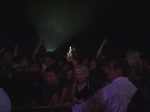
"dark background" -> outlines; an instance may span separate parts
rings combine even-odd
[[[20,0],[20,2],[13,0],[2,0],[1,20],[1,28],[0,35],[1,39],[0,44],[0,49],[8,47],[14,48],[16,41],[19,45],[19,49],[18,53],[20,54],[24,53],[31,54],[38,43],[39,39],[39,34],[45,31],[47,44],[51,43],[52,45],[58,44],[54,51],[58,55],[65,55],[70,45],[76,46],[80,56],[82,57],[85,56],[94,57],[103,40],[108,37],[108,43],[104,47],[102,54],[120,57],[125,57],[126,53],[129,49],[136,49],[140,52],[142,57],[149,56],[150,46],[150,37],[149,39],[150,31],[149,32],[150,24],[150,1],[140,0],[133,1],[127,0],[115,0],[111,1],[101,0],[103,1],[97,0],[88,1],[86,0],[69,0],[64,2],[63,0]],[[60,32],[60,35],[58,34],[53,35],[55,30],[49,29],[49,27],[44,24],[41,28],[42,29],[38,28],[38,24],[40,24],[40,20],[45,21],[45,17],[52,18],[52,16],[42,16],[41,10],[47,14],[51,14],[53,11],[54,19],[49,19],[54,28],[59,28],[60,23],[64,22],[66,20],[61,27],[63,26],[62,30],[57,30],[55,31]],[[59,18],[63,18],[61,22]],[[64,29],[69,27],[67,31]],[[43,53],[42,49],[39,53]],[[44,9],[43,7],[49,7]],[[55,11],[57,15],[55,17]],[[68,27],[63,27],[65,25]],[[58,43],[56,42],[61,41]]]

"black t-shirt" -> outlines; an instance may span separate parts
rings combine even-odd
[[[82,90],[78,91],[77,85],[76,88],[75,92],[75,96],[78,100],[82,99],[87,100],[90,96],[90,91],[88,83]]]
[[[49,83],[45,84],[42,91],[44,99],[45,99],[46,103],[50,102],[52,97],[54,94],[58,94],[59,99],[62,94],[62,92],[64,88],[68,88],[68,87],[67,83],[64,82],[59,79],[59,81],[58,85],[54,85]]]

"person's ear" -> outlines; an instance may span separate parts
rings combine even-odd
[[[118,76],[121,76],[122,75],[122,71],[123,70],[119,69],[117,71]]]

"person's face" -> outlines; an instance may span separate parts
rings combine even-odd
[[[75,72],[77,80],[80,82],[86,81],[85,80],[85,74],[83,70],[76,70]]]
[[[131,57],[132,63],[135,67],[138,63],[140,58],[140,57],[138,53],[133,53]]]
[[[30,67],[29,71],[35,73],[40,72],[41,71],[41,67],[36,63],[33,63]]]
[[[58,63],[59,66],[62,67],[64,62],[63,60],[59,60]]]
[[[67,73],[67,77],[69,81],[73,81],[74,79],[74,72],[71,70],[70,69]]]
[[[147,61],[144,61],[143,64],[144,69],[149,72],[150,72],[150,67],[147,63]]]
[[[46,80],[51,84],[54,84],[55,85],[58,81],[59,76],[56,76],[54,72],[50,71],[51,72],[47,72],[45,75]]]
[[[88,64],[88,59],[86,58],[84,58],[82,62],[85,66],[86,65]]]
[[[45,58],[44,61],[47,66],[50,66],[54,64],[54,59],[50,58]]]
[[[23,59],[19,62],[20,66],[20,67],[25,68],[27,67],[29,63],[27,58],[23,57],[25,58],[21,58]]]
[[[4,58],[3,58],[6,63],[10,64],[12,62],[13,58],[13,57],[12,53],[8,52],[5,52],[4,54]]]
[[[114,61],[109,63],[111,64],[110,65],[108,75],[109,80],[112,81],[118,77],[119,75],[119,73],[117,69],[115,71],[113,64],[116,62]]]
[[[90,66],[90,70],[95,70],[97,66],[97,65],[95,61],[96,60],[92,60]]]

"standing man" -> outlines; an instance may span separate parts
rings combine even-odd
[[[108,75],[109,79],[111,82],[112,83],[104,87],[96,92],[93,97],[91,97],[88,101],[81,104],[75,105],[73,108],[73,112],[110,112],[126,112],[128,105],[131,100],[132,96],[133,96],[137,89],[127,78],[129,73],[129,67],[128,63],[124,60],[122,59],[118,59],[120,60],[114,60],[110,62],[109,66],[109,70]]]

